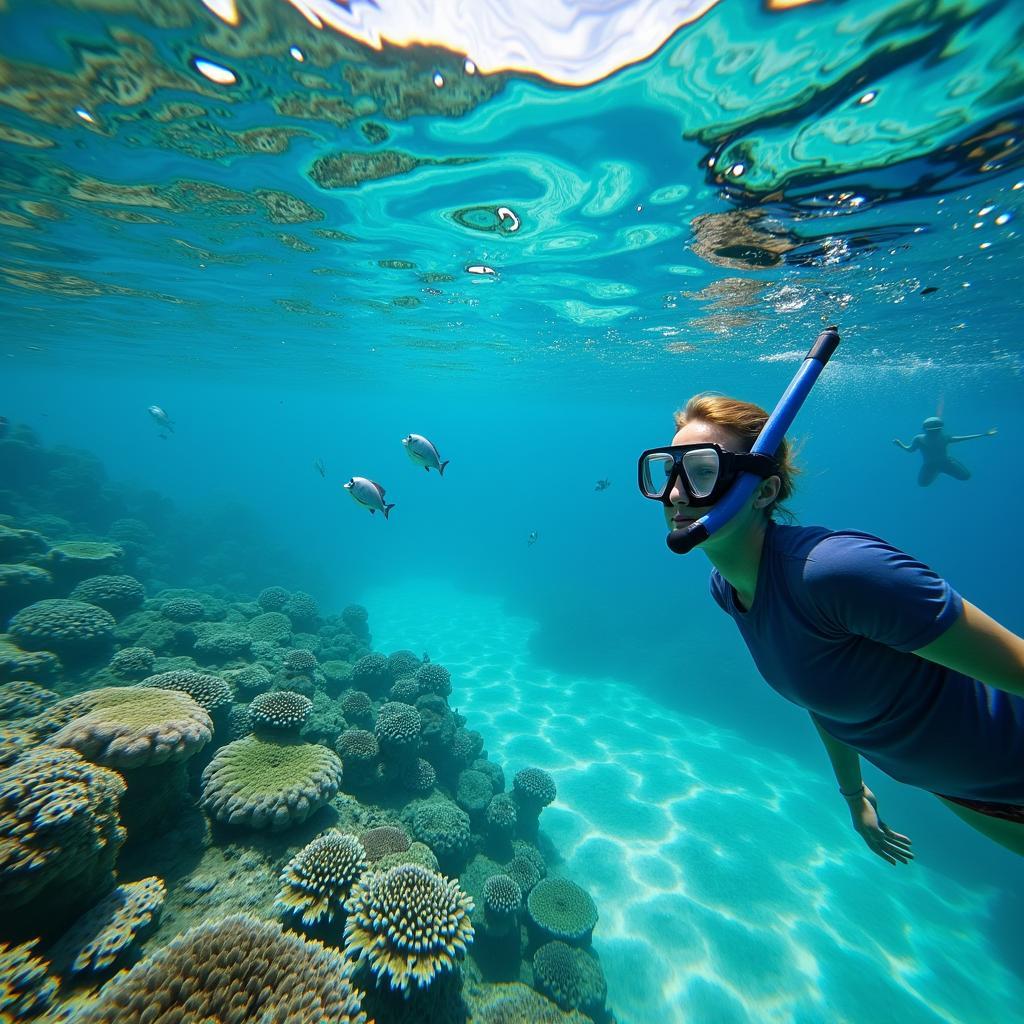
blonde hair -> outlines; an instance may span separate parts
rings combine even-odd
[[[736,439],[739,451],[749,452],[770,415],[758,405],[738,400],[713,392],[703,392],[692,397],[683,408],[677,411],[674,417],[677,431],[693,420],[705,422],[729,431]],[[765,510],[770,517],[777,511],[786,516],[793,515],[781,503],[789,499],[794,491],[794,478],[799,471],[794,462],[792,448],[784,438],[775,453],[781,485],[777,499]]]

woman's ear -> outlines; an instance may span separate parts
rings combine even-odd
[[[777,476],[771,476],[766,479],[759,485],[755,494],[755,498],[754,507],[758,509],[766,508],[775,502],[781,489],[781,478]]]

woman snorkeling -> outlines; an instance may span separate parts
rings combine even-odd
[[[737,513],[699,544],[712,564],[711,592],[718,605],[733,618],[762,676],[777,692],[809,712],[824,745],[855,828],[873,852],[891,864],[912,860],[911,839],[890,829],[878,815],[877,799],[861,778],[861,755],[894,779],[929,791],[969,825],[1013,851],[1024,855],[1024,641],[968,602],[927,566],[876,537],[855,531],[783,525],[775,520],[794,488],[791,450],[783,439],[773,456],[750,453],[769,416],[757,405],[713,394],[699,394],[675,415],[676,432],[669,446],[643,452],[639,467],[640,488],[646,497],[663,502],[668,529],[683,532],[708,513],[744,470],[760,479]]]
[[[985,432],[967,435],[949,435],[945,433],[943,420],[937,416],[930,416],[923,421],[922,432],[913,437],[911,444],[907,445],[898,438],[893,438],[893,444],[906,452],[920,451],[922,455],[922,464],[918,477],[918,484],[923,487],[931,484],[941,472],[963,482],[970,479],[971,473],[962,463],[948,455],[948,446],[955,443],[996,436],[997,430],[993,427]]]

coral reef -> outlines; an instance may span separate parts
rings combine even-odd
[[[456,803],[472,817],[483,813],[492,801],[493,792],[489,778],[483,773],[470,769],[466,769],[459,773],[456,788]]]
[[[48,682],[55,679],[60,673],[61,665],[56,655],[48,651],[26,651],[17,646],[7,634],[0,634],[0,681],[26,680],[41,683]]]
[[[129,575],[101,575],[90,577],[77,584],[69,595],[70,599],[89,603],[105,609],[117,618],[121,617],[141,607],[145,599],[145,589],[140,581]]]
[[[422,758],[418,758],[403,766],[400,772],[401,783],[409,792],[422,796],[431,792],[437,782],[436,772],[430,762]]]
[[[57,994],[58,986],[57,980],[48,975],[48,962],[34,955],[33,950],[40,940],[36,939],[16,946],[0,943],[0,1021],[7,1022],[35,1019],[50,1006]]]
[[[126,787],[118,773],[89,763],[77,752],[67,749],[36,748],[23,754],[14,764],[0,771],[0,900],[7,911],[30,904],[37,926],[51,914],[54,921],[74,914],[104,894],[112,886],[114,861],[126,835],[118,819],[118,805]]]
[[[438,663],[428,662],[417,669],[415,676],[423,693],[432,693],[441,697],[448,697],[452,691],[451,678],[449,671]]]
[[[257,597],[257,603],[263,611],[281,611],[288,600],[290,596],[289,592],[283,588],[278,586],[272,586],[262,590]]]
[[[255,731],[287,732],[299,730],[306,721],[314,703],[306,697],[291,691],[275,691],[258,695],[249,706],[250,717]]]
[[[356,836],[332,829],[311,841],[291,859],[281,875],[281,888],[276,901],[277,908],[286,914],[294,916],[305,926],[314,926],[323,921],[331,921],[343,915],[345,902],[354,886],[367,867],[367,855],[362,843]]]
[[[100,657],[109,648],[116,623],[112,615],[96,605],[64,599],[46,599],[25,607],[13,616],[8,625],[8,631],[20,647],[27,651],[51,651],[64,662],[83,662]]]
[[[385,692],[392,682],[387,659],[384,655],[377,653],[371,653],[359,659],[352,667],[351,680],[353,687],[363,690],[372,696],[378,696]]]
[[[14,680],[0,685],[0,720],[13,720],[31,717],[39,714],[57,700],[57,694],[32,682],[23,680]]]
[[[240,914],[192,928],[105,985],[97,1002],[76,1017],[76,1024],[206,1024],[212,1020],[286,1022],[293,1024],[367,1024],[359,993],[350,985],[350,967],[339,953],[302,937],[285,933],[279,925]],[[182,1001],[183,991],[191,995]]]
[[[446,799],[422,801],[412,813],[412,830],[415,837],[431,848],[442,864],[448,868],[461,864],[469,852],[471,840],[470,818],[457,805]]]
[[[380,707],[374,729],[374,733],[383,752],[401,757],[418,749],[422,719],[414,706],[389,701]]]
[[[353,724],[361,724],[372,720],[373,706],[370,696],[365,692],[357,690],[348,690],[340,700],[340,708],[346,720]]]
[[[190,670],[172,670],[145,677],[140,686],[179,692],[187,694],[211,716],[228,708],[233,701],[233,697],[230,686],[219,676]]]
[[[587,945],[598,918],[596,905],[588,893],[578,885],[565,878],[548,878],[540,881],[534,886],[527,899],[527,907],[530,920],[539,934],[549,939],[557,939],[578,945]]]
[[[160,610],[163,617],[177,623],[188,623],[200,621],[204,618],[204,609],[202,603],[196,599],[185,597],[177,597],[165,601]]]
[[[112,573],[118,568],[124,555],[123,549],[118,545],[102,541],[67,541],[51,547],[46,559],[46,565],[57,584],[64,586],[70,586],[88,578]]]
[[[278,644],[285,644],[291,636],[292,626],[290,619],[281,612],[273,611],[258,615],[248,621],[247,630],[254,641],[263,641]]]
[[[402,865],[383,872],[370,872],[357,882],[346,905],[348,913],[345,929],[345,955],[350,958],[366,958],[373,973],[393,989],[407,990],[414,985],[425,989],[439,974],[452,970],[473,940],[473,928],[470,920],[473,904],[455,882],[437,873],[415,865]]]
[[[592,1024],[591,1019],[577,1011],[564,1012],[542,995],[519,981],[507,984],[480,986],[478,990],[471,990],[466,994],[473,1024]]]
[[[311,651],[303,649],[293,649],[287,651],[282,661],[282,667],[287,674],[311,675],[318,666],[317,659]]]
[[[109,665],[110,670],[116,675],[129,680],[138,681],[152,674],[155,661],[155,654],[151,649],[144,647],[133,647],[125,647],[115,653]]]
[[[422,664],[421,660],[413,652],[405,650],[399,650],[388,656],[388,669],[392,679],[398,680],[404,677],[413,677]]]
[[[102,972],[113,964],[155,927],[166,899],[166,888],[162,879],[152,876],[138,881],[119,885],[95,906],[81,916],[51,949],[49,954],[56,970],[60,973]]]
[[[603,1009],[607,995],[607,985],[599,963],[592,952],[574,947],[556,940],[539,947],[533,956],[532,965],[535,984],[539,991],[551,998],[563,1010],[577,1009],[592,1016],[600,1013]]]
[[[46,596],[52,586],[52,577],[45,569],[29,564],[17,563],[15,564],[0,564],[0,622],[12,612]]]
[[[501,934],[510,930],[515,924],[515,919],[522,905],[523,894],[517,882],[507,874],[498,874],[490,876],[485,882],[483,889],[483,902],[487,922],[493,933]]]
[[[51,723],[64,723],[48,738],[49,745],[74,749],[95,764],[128,769],[184,761],[210,742],[213,732],[213,723],[206,711],[186,693],[141,685],[96,689],[59,701],[42,716]]]
[[[342,762],[331,750],[317,744],[307,744],[287,736],[273,739],[252,735],[234,741],[219,749],[203,772],[201,804],[213,818],[229,824],[278,831],[302,822],[337,794],[342,778]]]
[[[404,853],[410,849],[410,838],[402,828],[396,826],[386,825],[376,827],[360,834],[359,838],[363,846],[367,860],[371,863],[378,861],[387,855],[395,853]]]
[[[294,628],[300,629],[317,626],[320,616],[320,610],[314,598],[310,595],[301,591],[296,591],[291,594],[281,610],[291,621]]]

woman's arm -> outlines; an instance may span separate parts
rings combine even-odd
[[[917,446],[917,438],[915,437],[910,446],[906,444],[897,438],[893,438],[893,444],[907,452],[912,452],[916,450]]]
[[[969,602],[963,601],[963,613],[939,638],[914,652],[921,657],[1015,695],[1024,696],[1024,639],[1008,630]]]
[[[845,796],[860,798],[864,786],[860,765],[860,757],[857,751],[831,736],[819,723],[813,715],[811,717],[829,757],[841,793]]]
[[[997,433],[996,428],[991,428],[984,433],[980,433],[969,435],[948,436],[946,440],[950,443],[955,443],[988,437],[994,437]]]

